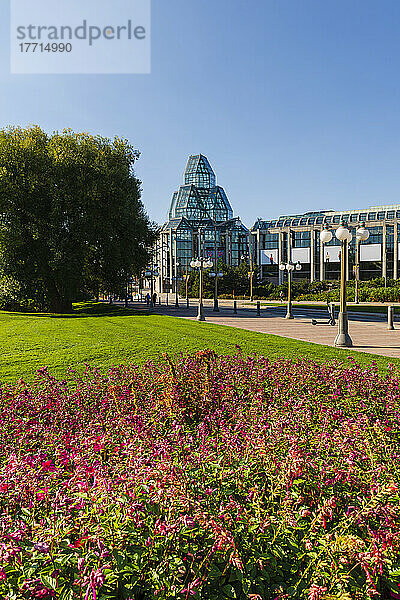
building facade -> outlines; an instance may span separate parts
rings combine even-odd
[[[175,285],[191,270],[190,263],[194,258],[205,257],[213,261],[217,270],[219,264],[237,266],[244,256],[248,256],[250,232],[241,222],[239,217],[234,217],[232,208],[223,188],[217,185],[215,174],[207,158],[203,155],[190,155],[184,175],[184,183],[173,195],[168,215],[169,219],[161,228],[159,237],[155,247],[154,260],[158,267],[158,274],[156,288],[158,292],[175,291]]]
[[[259,265],[262,279],[281,282],[283,276],[278,267],[279,263],[289,261],[300,262],[302,266],[301,271],[296,271],[296,278],[305,278],[311,281],[330,279],[339,279],[340,265],[340,243],[335,236],[329,244],[321,244],[320,233],[325,226],[329,227],[333,232],[343,221],[353,234],[353,239],[349,245],[348,268],[348,279],[353,278],[353,267],[356,261],[356,240],[355,231],[363,222],[370,233],[369,240],[361,243],[359,256],[360,260],[359,277],[363,280],[380,277],[397,279],[399,271],[400,205],[372,207],[363,210],[311,212],[297,215],[282,216],[275,220],[257,220],[251,230],[253,241],[255,263]]]

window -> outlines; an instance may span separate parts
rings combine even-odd
[[[315,218],[313,217],[314,218],[309,218],[308,220],[308,224],[314,224],[315,222]]]
[[[285,226],[290,226],[291,222],[291,220],[286,220],[284,223]]]
[[[333,218],[333,223],[340,223],[341,218],[340,215],[335,215]]]
[[[384,220],[385,218],[385,213],[384,211],[380,211],[379,213],[378,211],[377,218],[379,220]]]
[[[278,248],[278,242],[279,234],[267,234],[264,236],[263,249],[274,249]]]
[[[324,220],[324,217],[319,217],[316,219],[316,223],[318,224],[322,224]]]
[[[394,248],[394,226],[392,225],[388,225],[386,229],[386,245],[387,249],[393,250]]]
[[[307,220],[308,219],[304,218],[300,220],[300,225],[305,225],[307,224]]]
[[[350,216],[350,222],[356,222],[360,219],[359,218],[358,214],[353,214],[351,215]]]
[[[368,213],[368,220],[372,221],[375,220],[376,220],[376,213]]]
[[[395,211],[391,210],[393,211],[388,211],[386,216],[388,219],[392,219],[395,218]]]
[[[294,231],[296,232],[292,232],[292,243],[293,247],[297,248],[302,247],[310,247],[311,243],[311,232],[309,231]]]
[[[359,218],[360,222],[366,221],[367,219],[367,213],[360,213]]]
[[[327,216],[326,218],[325,216],[325,223],[330,223],[332,222],[332,218],[331,216]]]
[[[375,244],[381,244],[382,242],[382,234],[383,228],[381,227],[371,227],[373,228],[369,228],[370,234],[370,236],[368,240],[368,243]]]

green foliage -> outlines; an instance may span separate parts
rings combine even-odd
[[[315,281],[311,283],[306,279],[292,281],[292,300],[325,301],[339,302],[340,297],[340,287],[338,281]],[[381,278],[359,282],[359,302],[400,302],[400,280],[394,280],[388,279],[385,286],[385,280]],[[248,267],[245,263],[239,267],[234,268],[223,266],[224,277],[219,281],[219,297],[224,298],[232,298],[234,293],[236,298],[242,298],[249,297]],[[255,273],[253,295],[254,299],[282,300],[287,298],[288,290],[288,283],[278,285],[268,282],[258,283]],[[198,297],[199,289],[199,278],[198,273],[191,273],[189,279],[189,297]],[[204,297],[212,297],[214,288],[213,281],[209,281],[205,275],[204,284]],[[349,302],[355,300],[355,282],[350,280],[347,284],[347,294]],[[185,295],[185,288],[184,283],[181,288],[181,294]]]
[[[219,265],[218,270],[223,273],[223,277],[218,279],[218,294],[221,298],[230,296],[241,297],[250,296],[250,288],[249,265],[243,261],[239,266],[235,267],[223,264]],[[191,298],[197,298],[199,294],[199,282],[200,276],[198,270],[188,273],[188,296]],[[204,270],[203,289],[203,295],[207,298],[212,298],[214,294],[215,284],[214,278],[209,277],[208,273],[213,272],[213,268]],[[184,280],[180,286],[180,294],[186,297],[186,283]],[[259,270],[255,267],[253,279],[255,286],[257,281]]]
[[[14,385],[0,388],[0,503],[2,526],[0,530],[0,598],[10,600],[108,600],[223,600],[361,600],[397,598],[400,580],[400,498],[399,437],[400,377],[392,368],[380,377],[374,363],[363,369],[347,359],[347,364],[320,365],[312,361],[271,360],[240,352],[229,358],[207,349],[172,360],[168,355],[139,367],[135,364],[115,367],[103,374],[89,368],[70,382],[58,381],[42,366],[31,385],[21,379]]]
[[[99,290],[119,291],[132,273],[138,273],[148,259],[147,249],[154,239],[154,227],[149,221],[140,198],[140,183],[133,174],[133,165],[140,154],[127,141],[116,138],[112,141],[102,137],[66,130],[49,135],[36,126],[25,128],[11,128],[0,131],[0,253],[1,277],[14,279],[23,306],[30,299],[37,305],[59,312],[71,311],[71,303],[82,289],[95,295]],[[8,302],[6,293],[2,302]]]

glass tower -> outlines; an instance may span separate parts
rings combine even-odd
[[[170,220],[162,226],[156,248],[156,255],[160,268],[159,291],[175,290],[175,283],[183,273],[191,270],[190,263],[192,259],[201,256],[206,256],[213,261],[216,268],[221,264],[236,266],[240,263],[241,256],[248,253],[249,230],[242,224],[239,217],[233,217],[233,211],[224,189],[217,184],[215,174],[206,156],[200,154],[189,157],[184,175],[184,183],[173,195],[168,216]]]
[[[169,220],[183,217],[192,222],[194,221],[198,222],[209,219],[219,222],[226,221],[233,218],[233,211],[223,188],[216,185],[216,179],[215,174],[207,158],[201,155],[190,156],[187,165],[184,177],[185,184],[178,189],[173,195],[169,213]]]

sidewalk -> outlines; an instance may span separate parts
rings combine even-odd
[[[295,339],[303,341],[333,346],[337,331],[337,326],[331,326],[327,324],[326,311],[314,316],[313,311],[310,311],[310,316],[303,316],[305,311],[300,306],[298,309],[294,308],[295,319],[287,321],[284,317],[285,309],[269,307],[262,310],[262,316],[258,317],[254,309],[247,310],[238,308],[238,314],[234,315],[232,310],[220,305],[220,313],[213,312],[211,307],[205,307],[206,323],[210,323],[228,326]],[[387,329],[387,322],[375,314],[377,320],[369,321],[357,321],[357,314],[352,313],[349,325],[349,332],[353,342],[352,351],[366,352],[391,357],[400,357],[400,327],[391,331]],[[182,302],[179,309],[169,306],[157,306],[153,312],[195,320],[197,311],[193,302],[188,310]],[[317,318],[320,322],[314,326],[310,323],[312,318]],[[296,312],[302,315],[296,317]],[[365,313],[359,315],[365,318]],[[351,350],[346,348],[345,353]]]

